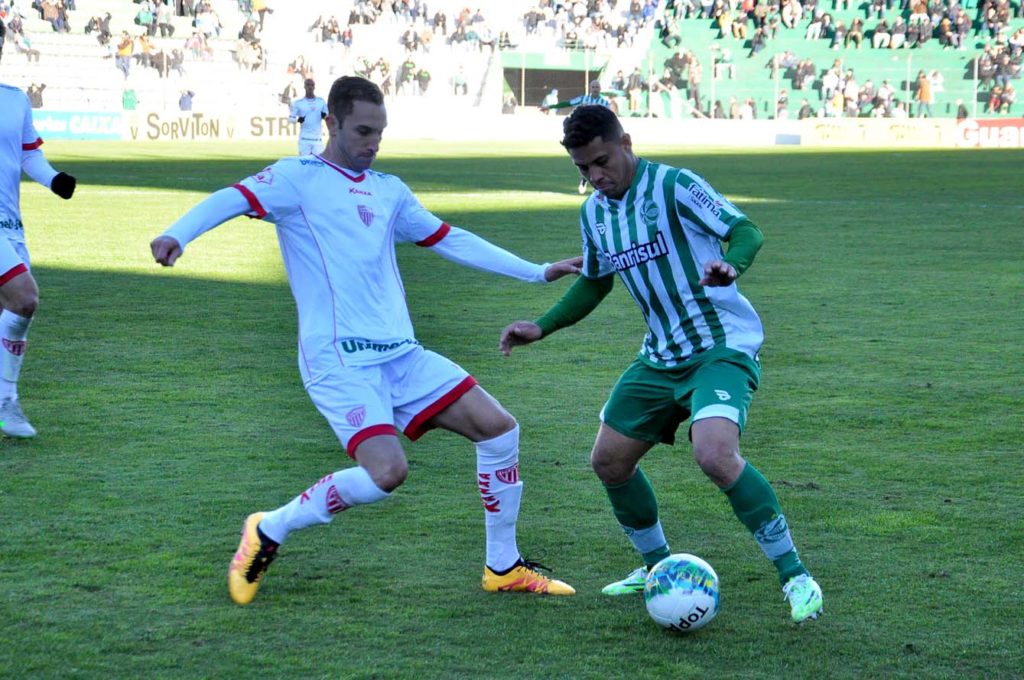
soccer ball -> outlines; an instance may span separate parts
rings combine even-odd
[[[678,632],[689,632],[702,628],[714,618],[719,608],[719,586],[717,574],[709,564],[700,558],[690,554],[681,553],[670,555],[659,562],[649,571],[644,588],[644,599],[647,610],[652,619],[662,627]]]

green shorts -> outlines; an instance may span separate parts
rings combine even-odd
[[[601,413],[601,420],[618,433],[642,441],[671,444],[675,442],[675,433],[681,423],[691,418],[695,421],[711,417],[724,417],[736,423],[742,433],[746,422],[749,406],[760,381],[760,367],[758,362],[742,352],[726,348],[715,348],[694,356],[679,366],[671,368],[655,368],[638,358],[622,373]]]

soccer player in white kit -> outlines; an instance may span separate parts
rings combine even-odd
[[[383,96],[378,86],[360,77],[339,77],[329,95],[329,145],[322,155],[286,158],[201,202],[150,244],[155,260],[171,267],[192,239],[227,220],[244,214],[274,223],[299,317],[299,369],[308,393],[357,465],[327,474],[275,511],[253,513],[244,521],[241,542],[228,570],[229,594],[237,604],[248,604],[255,596],[264,573],[291,531],[330,522],[334,515],[351,507],[385,500],[405,479],[409,468],[398,436],[399,430],[413,440],[436,426],[460,434],[476,444],[478,487],[485,511],[486,558],[482,583],[484,590],[572,595],[573,587],[538,573],[539,565],[522,558],[516,543],[516,525],[522,491],[518,468],[519,427],[515,419],[460,366],[422,347],[415,338],[394,251],[395,241],[411,242],[465,265],[532,282],[550,281],[579,271],[580,257],[545,266],[529,263],[468,232],[449,225],[427,211],[399,178],[371,170],[387,123]]]
[[[22,170],[32,178],[64,199],[70,199],[77,183],[71,175],[54,170],[39,148],[43,142],[34,128],[30,103],[24,92],[17,88],[0,84],[0,178],[0,226],[3,236],[0,240],[0,342],[0,431],[10,437],[29,438],[36,436],[36,431],[25,417],[20,405],[17,386],[26,346],[28,330],[38,302],[38,287],[29,269],[30,264],[20,212],[20,183]]]
[[[307,78],[304,82],[305,92],[305,97],[294,101],[292,105],[289,120],[300,124],[298,148],[300,157],[319,153],[323,150],[322,137],[322,122],[328,115],[328,109],[327,104],[322,98],[315,96],[315,81]]]

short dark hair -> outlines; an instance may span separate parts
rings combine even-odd
[[[614,112],[605,106],[597,105],[584,105],[576,108],[563,122],[563,130],[564,134],[561,144],[567,149],[579,148],[588,144],[599,136],[605,141],[614,141],[620,139],[624,133],[622,126]]]
[[[377,105],[384,105],[384,100],[382,92],[378,86],[365,78],[354,76],[343,76],[333,82],[328,98],[328,110],[337,120],[340,127],[346,115],[352,113],[354,101],[363,101]]]

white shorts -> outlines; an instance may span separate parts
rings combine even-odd
[[[402,432],[411,440],[415,440],[431,428],[428,421],[453,403],[478,383],[463,368],[441,355],[418,346],[414,349],[386,363],[369,366],[338,366],[306,389],[318,410],[326,418],[350,457],[354,457],[357,446],[368,437]]]
[[[310,140],[300,139],[298,145],[299,156],[302,156],[318,154],[322,152],[324,148],[321,140]]]
[[[5,284],[19,274],[28,271],[30,264],[27,248],[25,244],[20,242],[14,242],[0,236],[0,285]]]

